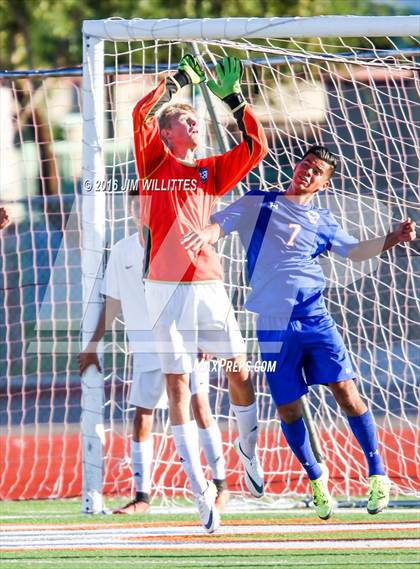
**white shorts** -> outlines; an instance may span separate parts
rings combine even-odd
[[[156,344],[156,350],[160,359],[162,371],[166,373],[191,373],[199,351],[223,358],[232,358],[246,353],[245,345],[235,318],[233,309],[222,282],[202,283],[188,283],[182,284],[145,281],[145,293],[148,311]]]
[[[160,368],[155,370],[145,371],[135,374],[132,382],[129,403],[134,406],[149,409],[167,409],[168,403],[165,385],[165,377]],[[209,392],[209,374],[210,364],[206,361],[201,361],[195,365],[195,369],[191,374],[190,388],[192,395]]]

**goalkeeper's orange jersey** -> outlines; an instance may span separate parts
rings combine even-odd
[[[208,223],[216,200],[226,193],[260,162],[267,152],[267,145],[262,126],[249,106],[245,105],[235,116],[243,134],[243,141],[232,149],[224,154],[196,160],[193,165],[176,158],[160,138],[158,123],[153,114],[164,99],[168,99],[168,91],[164,79],[155,89],[138,102],[133,112],[135,153],[139,179],[140,217],[145,249],[144,277],[149,280],[169,282],[195,282],[223,280],[223,271],[216,252],[212,245],[205,245],[198,254],[185,250],[181,243],[182,236],[188,232],[202,230]]]

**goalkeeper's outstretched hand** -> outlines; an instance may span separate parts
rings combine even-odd
[[[201,66],[198,61],[194,56],[190,54],[185,54],[182,58],[178,66],[178,72],[186,76],[188,83],[197,84],[203,82],[206,78],[205,74]]]
[[[241,94],[241,89],[240,84],[243,72],[243,67],[241,61],[235,57],[225,57],[222,63],[218,63],[216,66],[216,73],[218,78],[218,82],[210,79],[207,83],[208,87],[215,95],[221,99],[223,99],[232,94]]]

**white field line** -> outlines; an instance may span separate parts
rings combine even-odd
[[[53,524],[39,524],[35,525],[25,524],[7,525],[2,527],[0,531],[0,538],[6,535],[12,535],[16,533],[21,537],[32,536],[40,530],[50,530],[49,535],[61,535],[66,534],[72,536],[84,535],[85,531],[114,535],[127,535],[132,533],[138,537],[153,537],[160,536],[164,537],[177,535],[182,536],[203,535],[203,531],[200,525],[192,526],[178,526],[174,525],[166,526],[154,526],[142,527],[140,520],[134,520],[128,524],[103,525],[102,527],[81,524],[67,525],[61,527]],[[322,532],[394,530],[420,530],[420,521],[396,522],[380,522],[337,524],[325,523],[309,524],[249,525],[222,525],[216,534],[221,535],[252,534],[284,534]],[[133,527],[137,522],[139,527]]]
[[[165,566],[173,569],[174,563],[172,556],[153,558],[153,551],[152,554],[136,559],[136,568],[150,568],[156,566],[160,569]],[[217,563],[209,565],[209,556],[201,557],[197,558],[191,555],[191,557],[182,559],[182,566],[186,569],[190,567],[196,569],[200,567],[207,569],[210,567],[220,567]],[[256,569],[255,560],[253,556],[246,558],[238,555],[236,559],[230,558],[228,562],[229,568],[236,567],[240,569],[247,567],[251,569]],[[57,569],[57,559],[44,557],[29,560],[31,569],[39,565],[43,567],[52,566],[52,569]],[[277,569],[282,565],[290,566],[289,562],[285,559],[277,559],[269,561],[264,558],[264,567],[272,567]],[[107,566],[122,567],[118,563],[121,559],[116,560],[114,554],[110,560],[101,556],[100,563],[100,567]],[[7,566],[22,566],[22,558],[14,559],[2,559],[2,569]],[[73,556],[65,558],[60,556],[59,563],[60,567],[68,565],[74,568],[75,560]],[[92,566],[92,557],[88,557],[82,558],[80,553],[77,558],[77,564],[79,567],[88,565]],[[313,564],[309,566],[318,569],[320,568],[319,564]],[[304,564],[305,569],[309,567],[307,563]],[[126,557],[122,563],[126,565]],[[394,565],[389,569],[396,569]],[[134,551],[132,555],[137,555]],[[134,567],[131,563],[129,567]],[[175,566],[179,567],[179,563]]]
[[[224,542],[182,542],[154,541],[150,543],[123,543],[119,542],[99,543],[94,543],[82,545],[72,544],[59,544],[29,545],[13,548],[14,551],[34,551],[69,550],[93,550],[100,549],[101,551],[110,550],[224,550],[330,550],[348,550],[375,549],[387,550],[404,549],[411,549],[418,550],[420,546],[420,539],[384,540],[375,539],[367,540],[333,540],[323,541],[319,540],[303,541],[263,542],[258,541]],[[11,547],[3,551],[12,551]]]
[[[280,518],[285,512],[288,514],[294,514],[299,517],[311,516],[315,516],[314,510],[308,507],[302,508],[288,509],[280,508],[276,506],[252,507],[245,504],[243,508],[233,507],[229,504],[224,513],[233,514],[264,514],[271,513]],[[83,512],[57,511],[52,511],[48,509],[26,510],[24,514],[0,514],[0,520],[4,521],[13,520],[26,520],[32,517],[38,518],[41,517],[64,519],[80,517]],[[150,513],[155,514],[169,515],[174,514],[196,514],[198,510],[194,507],[152,507]],[[420,508],[391,508],[380,513],[382,518],[388,515],[393,516],[397,514],[418,514],[420,519]],[[364,513],[366,510],[359,508],[341,508],[335,511],[336,516],[343,514],[357,514]],[[112,510],[106,510],[97,514],[86,514],[85,517],[91,519],[100,518],[104,515],[112,514]],[[1,511],[6,509],[5,505],[1,505]]]
[[[217,532],[217,536],[232,536],[232,540],[211,542],[211,537],[205,534],[200,526],[140,527],[136,528],[123,526],[97,529],[78,528],[77,530],[39,527],[29,529],[3,527],[0,537],[0,549],[8,551],[52,550],[65,549],[69,550],[104,549],[137,549],[150,550],[163,549],[167,550],[176,549],[279,549],[362,549],[377,548],[381,549],[410,548],[420,548],[420,539],[386,539],[386,533],[384,539],[357,539],[325,540],[320,539],[304,541],[296,540],[269,542],[260,541],[250,537],[248,541],[236,541],[235,536],[275,534],[279,535],[303,533],[342,531],[356,531],[394,529],[395,531],[407,529],[420,529],[420,523],[373,524],[312,525],[228,526],[224,526]]]

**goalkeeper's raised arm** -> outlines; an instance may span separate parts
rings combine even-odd
[[[134,138],[137,167],[140,178],[148,177],[164,162],[168,149],[179,159],[192,161],[192,154],[198,145],[198,136],[177,140],[173,135],[173,119],[177,119],[182,111],[192,114],[195,132],[190,134],[198,134],[198,125],[194,108],[185,104],[174,104],[166,107],[157,119],[156,115],[165,105],[170,102],[174,94],[187,85],[203,83],[206,79],[205,73],[197,59],[188,53],[180,61],[177,72],[173,75],[161,80],[157,87],[139,101],[133,111]],[[217,81],[211,79],[206,83],[211,92],[229,106],[243,136],[243,143],[236,146],[232,151],[216,157],[221,171],[225,168],[235,169],[236,175],[232,181],[230,176],[224,176],[222,171],[215,193],[222,194],[231,188],[259,163],[268,151],[266,138],[262,126],[247,103],[241,92],[241,83],[243,68],[239,58],[227,57],[215,66]]]
[[[180,61],[177,72],[173,75],[161,80],[157,87],[150,92],[138,102],[133,111],[133,118],[134,140],[137,168],[140,179],[146,177],[155,171],[164,160],[168,149],[161,137],[161,128],[155,116],[163,106],[168,103],[176,92],[183,87],[192,84],[197,84],[205,80],[205,74],[198,62],[192,55],[187,54]],[[174,109],[195,111],[192,106],[186,105],[174,105]]]
[[[215,69],[218,81],[210,80],[207,83],[208,88],[230,108],[241,132],[243,138],[242,142],[231,150],[219,156],[215,157],[217,161],[217,168],[216,172],[218,180],[217,186],[219,195],[226,193],[233,185],[237,183],[264,158],[268,150],[267,141],[261,124],[252,109],[247,103],[241,91],[241,84],[243,72],[243,66],[239,59],[232,57],[225,57],[223,62],[217,64]]]

